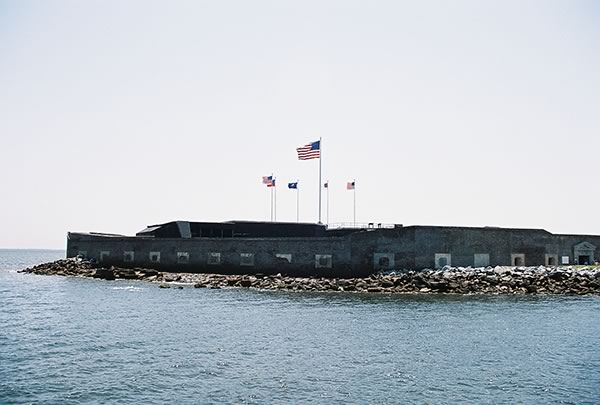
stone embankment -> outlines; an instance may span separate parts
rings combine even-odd
[[[203,274],[195,273],[170,273],[147,269],[102,268],[88,262],[68,259],[39,265],[20,272],[37,274],[88,277],[110,280],[121,279],[157,282],[161,288],[180,287],[185,284],[199,288],[212,288],[239,287],[272,290],[305,291],[336,291],[382,293],[444,293],[467,294],[573,294],[582,295],[589,294],[600,295],[600,267],[545,267],[494,267],[478,268],[446,267],[440,270],[402,271],[376,274],[366,278],[331,279],[325,278],[306,278],[282,276],[236,275]]]

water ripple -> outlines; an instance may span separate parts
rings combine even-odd
[[[37,276],[17,273],[13,270],[47,260],[49,252],[0,252],[0,298],[0,403],[218,403],[427,403],[598,403],[600,398],[599,297],[419,296],[380,296],[353,294],[309,294],[232,289],[212,290],[160,290],[154,284]]]

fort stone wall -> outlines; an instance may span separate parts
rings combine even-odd
[[[544,230],[534,229],[482,228],[453,227],[418,226],[385,230],[363,231],[351,235],[353,265],[364,269],[369,266],[375,271],[381,269],[386,262],[390,268],[409,269],[440,268],[446,265],[467,267],[500,266],[524,266],[570,264],[583,264],[585,260],[579,260],[588,256],[588,265],[599,260],[600,252],[596,254],[594,247],[600,247],[600,236],[573,235],[554,235]],[[576,245],[580,251],[576,252]],[[384,256],[388,258],[381,261]]]
[[[283,237],[175,238],[129,237],[71,233],[68,238],[67,257],[83,256],[94,259],[103,264],[124,267],[143,267],[175,271],[231,274],[236,273],[288,274],[301,276],[360,277],[382,270],[440,268],[446,265],[467,267],[593,264],[600,260],[600,236],[580,235],[554,235],[544,230],[530,229],[412,226],[389,229],[365,229],[344,235],[317,237]]]
[[[93,235],[77,234],[69,234],[67,257],[83,256],[94,259],[103,264],[124,267],[144,267],[162,270],[231,274],[236,273],[261,273],[265,274],[288,273],[306,276],[319,275],[330,277],[352,277],[351,252],[347,238],[342,237],[296,238],[194,238],[190,239],[170,238],[106,237]]]

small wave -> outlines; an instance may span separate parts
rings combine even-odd
[[[135,291],[142,291],[144,288],[133,286],[127,286],[125,287],[115,287],[111,288],[114,290],[118,290]]]

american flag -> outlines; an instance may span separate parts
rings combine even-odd
[[[351,181],[353,182],[347,182],[347,190],[354,190],[355,188],[355,181]]]
[[[262,183],[266,185],[268,187],[275,187],[275,178],[272,176],[263,176],[262,179]]]
[[[311,159],[320,158],[320,141],[316,141],[307,144],[303,146],[296,148],[298,155],[298,160],[307,160]]]

